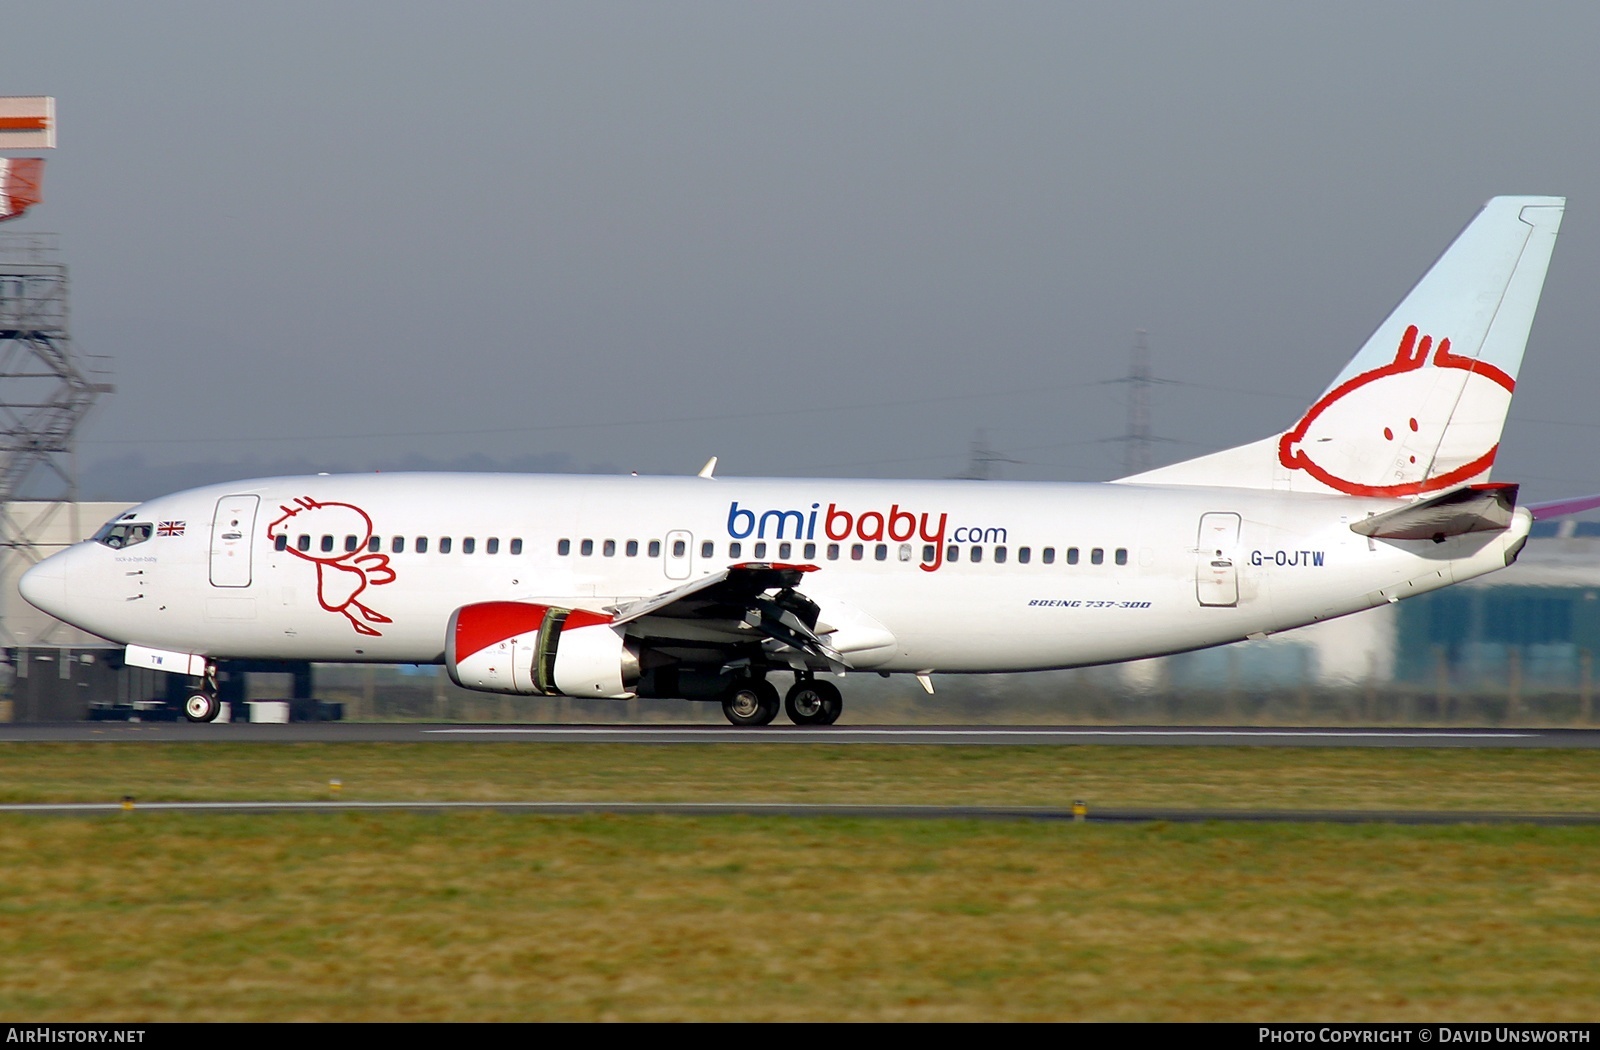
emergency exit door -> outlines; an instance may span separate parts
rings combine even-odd
[[[1196,553],[1196,577],[1198,601],[1201,606],[1228,607],[1237,606],[1239,596],[1236,555],[1241,525],[1240,514],[1228,512],[1205,513],[1200,520]]]
[[[685,530],[673,530],[666,535],[663,554],[665,575],[672,580],[687,580],[691,575],[693,563],[692,534]]]

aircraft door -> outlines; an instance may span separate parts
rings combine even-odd
[[[1228,512],[1214,512],[1202,515],[1199,526],[1196,559],[1196,577],[1198,601],[1201,606],[1226,607],[1237,606],[1239,597],[1238,578],[1235,556],[1240,534],[1241,518],[1239,514]]]
[[[217,501],[210,535],[210,581],[215,587],[248,588],[252,581],[252,561],[251,548],[259,499],[257,495],[227,495]]]
[[[663,554],[665,575],[671,580],[686,580],[691,576],[693,555],[692,545],[693,541],[691,533],[685,530],[672,530],[666,536]]]

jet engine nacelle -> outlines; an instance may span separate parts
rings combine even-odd
[[[462,607],[452,614],[447,630],[446,667],[453,681],[464,688],[501,693],[623,699],[633,698],[640,671],[637,646],[612,624],[610,615],[523,602],[485,602]]]

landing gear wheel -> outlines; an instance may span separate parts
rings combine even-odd
[[[201,722],[208,723],[214,721],[220,712],[220,703],[216,696],[203,692],[197,692],[192,694],[185,700],[183,708],[185,716],[190,722]]]
[[[789,690],[785,698],[785,711],[793,724],[805,726],[830,725],[835,723],[842,711],[842,697],[840,691],[829,682],[812,679],[798,681]]]
[[[764,680],[742,679],[729,688],[722,702],[725,716],[734,726],[765,726],[773,721],[780,709],[780,700],[777,688]]]

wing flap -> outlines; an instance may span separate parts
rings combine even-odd
[[[616,607],[613,623],[623,624],[681,606],[667,615],[693,615],[689,606],[713,607],[720,605],[747,603],[765,591],[778,588],[791,589],[799,583],[804,573],[818,570],[818,566],[781,563],[740,563],[654,596]]]
[[[818,570],[816,564],[762,563],[740,563],[657,595],[622,605],[614,609],[613,625],[635,624],[634,630],[648,638],[659,631],[662,637],[681,639],[686,634],[734,638],[747,631],[759,636],[761,649],[771,659],[804,669],[843,671],[848,667],[840,654],[817,633],[818,607],[796,589],[805,573]]]

